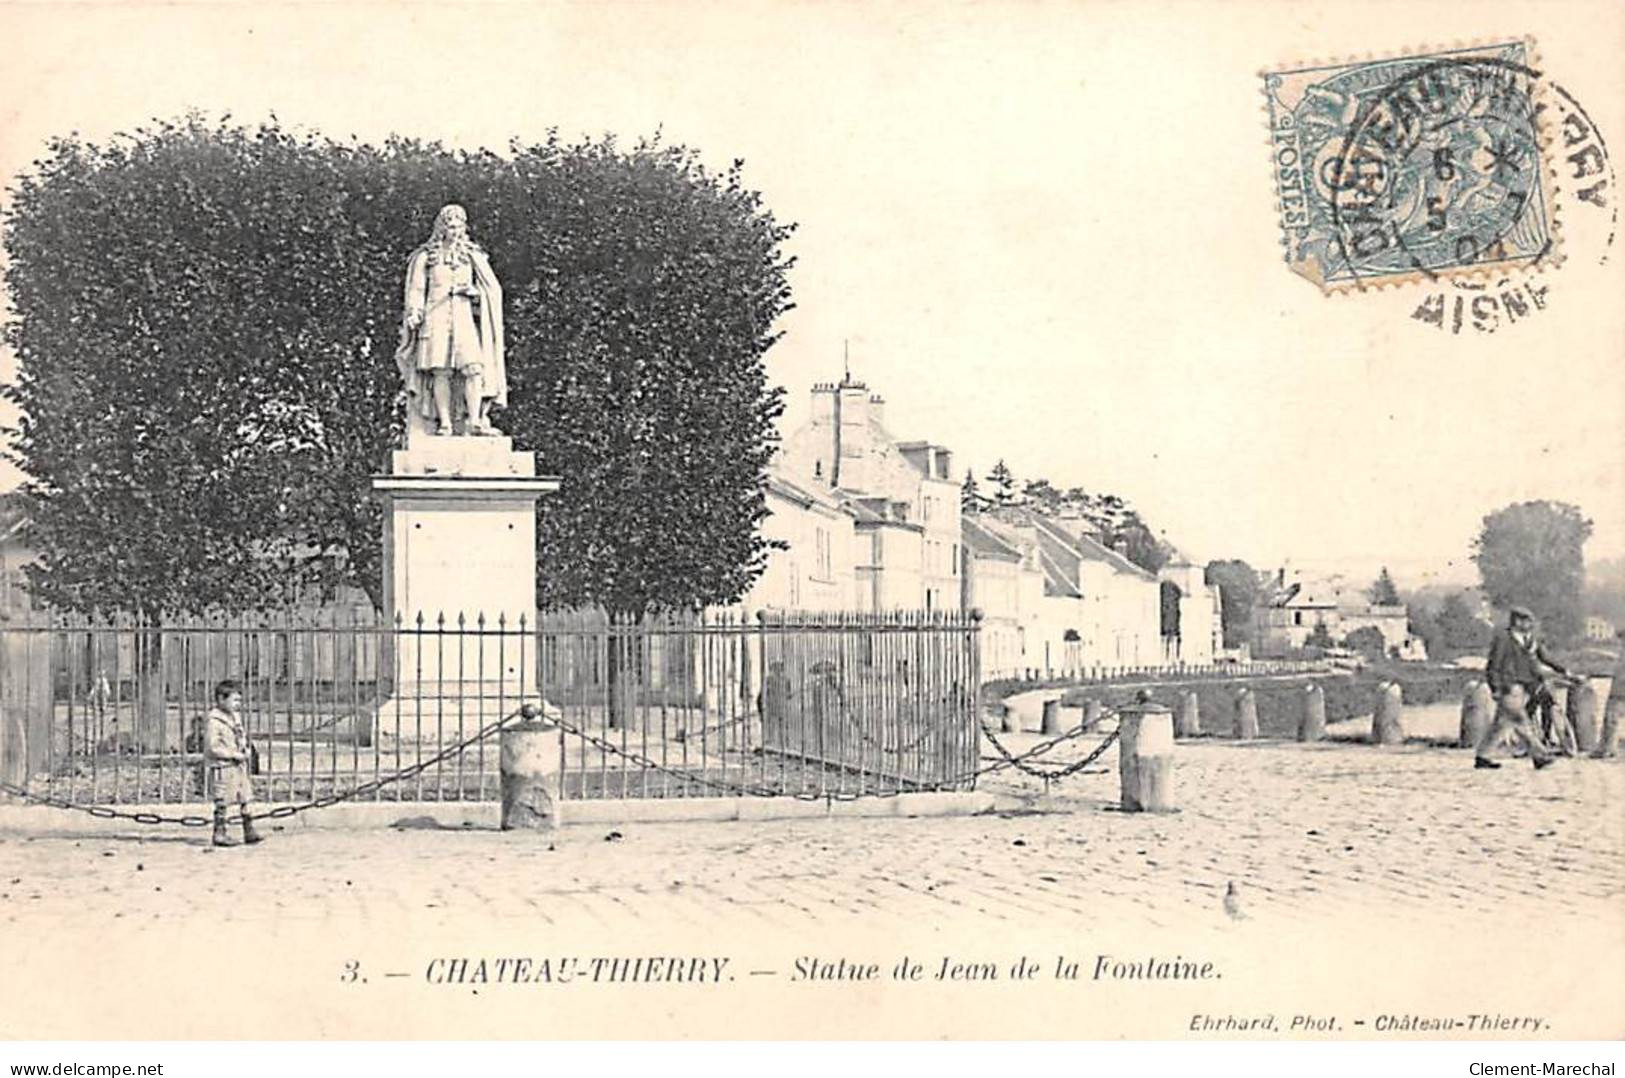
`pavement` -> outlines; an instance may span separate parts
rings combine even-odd
[[[26,1004],[16,970],[136,965],[238,935],[342,950],[346,935],[419,978],[422,956],[408,941],[541,933],[554,940],[732,941],[783,975],[790,940],[944,941],[1010,938],[1015,946],[1092,938],[1124,950],[1149,944],[1233,947],[1250,962],[1293,935],[1346,950],[1345,933],[1393,941],[1411,932],[1437,950],[1447,940],[1470,963],[1482,925],[1543,925],[1541,939],[1592,939],[1577,961],[1625,968],[1620,911],[1625,883],[1625,760],[1566,760],[1538,774],[1520,759],[1497,771],[1474,771],[1470,753],[1413,744],[1393,747],[1199,739],[1177,747],[1176,814],[1126,814],[1117,810],[1116,749],[1045,797],[1037,780],[1002,775],[986,787],[999,795],[1000,812],[956,818],[856,818],[567,826],[549,834],[432,826],[377,830],[271,829],[260,847],[213,850],[202,831],[132,827],[120,836],[0,834],[0,928],[7,939],[38,944],[12,949],[13,973],[0,987],[0,1006]],[[1625,1032],[1617,992],[1598,1019],[1602,1036]],[[92,953],[62,946],[91,934],[106,942]],[[1515,964],[1497,971],[1515,993],[1525,966]],[[1420,961],[1426,951],[1386,949],[1388,960]],[[1530,971],[1551,971],[1536,946],[1524,957]],[[41,1030],[67,1019],[54,1010],[36,1017]],[[1010,735],[1017,748],[1038,737]]]

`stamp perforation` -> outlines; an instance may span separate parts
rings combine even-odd
[[[1559,194],[1562,187],[1552,155],[1549,92],[1537,43],[1531,35],[1505,35],[1422,49],[1403,49],[1277,65],[1259,71],[1261,100],[1275,188],[1275,208],[1283,261],[1329,294],[1362,293],[1448,279],[1494,278],[1554,267],[1562,261],[1562,237]],[[1473,229],[1457,240],[1455,261],[1426,262],[1408,248],[1397,220],[1391,238],[1375,249],[1393,259],[1403,252],[1414,268],[1379,267],[1375,273],[1362,273],[1358,242],[1350,255],[1347,226],[1336,218],[1349,189],[1366,185],[1348,165],[1361,157],[1350,153],[1349,143],[1317,164],[1305,158],[1298,113],[1310,103],[1323,108],[1335,100],[1343,109],[1339,119],[1351,139],[1392,96],[1392,111],[1403,114],[1404,95],[1394,88],[1413,80],[1427,91],[1407,90],[1431,104],[1449,95],[1434,84],[1449,82],[1455,70],[1483,69],[1493,74],[1461,75],[1474,92],[1468,107],[1478,107],[1497,80],[1516,85],[1517,92],[1501,85],[1489,97],[1504,108],[1522,101],[1527,140],[1509,138],[1490,149],[1498,183],[1509,145],[1528,150],[1529,165],[1510,172],[1528,171],[1538,191],[1516,191],[1482,182],[1467,188],[1468,205],[1504,207],[1515,195],[1503,232],[1480,245]],[[1462,126],[1442,136],[1436,134],[1450,124],[1415,127],[1447,141],[1461,131],[1474,127],[1480,139],[1492,121],[1509,125],[1517,114],[1480,113],[1455,118]],[[1337,248],[1333,258],[1331,241],[1324,241],[1317,259],[1311,223],[1316,209],[1323,217],[1328,203],[1333,209]],[[1527,249],[1507,255],[1507,237],[1523,238]],[[1291,103],[1281,92],[1289,78],[1301,95]],[[1437,196],[1420,200],[1432,226]],[[1386,175],[1387,162],[1376,162],[1384,186],[1399,184]],[[1441,230],[1456,205],[1452,203],[1437,212]],[[1325,185],[1327,164],[1332,165],[1331,196],[1317,189]],[[1355,90],[1326,88],[1343,75]],[[1332,139],[1323,134],[1314,147],[1319,155]],[[1514,236],[1514,228],[1534,228],[1533,237]],[[1375,196],[1363,211],[1380,217]],[[1347,270],[1343,275],[1325,268],[1340,260]],[[1412,197],[1407,224],[1414,223],[1417,198]],[[1370,79],[1397,73],[1393,80],[1373,84]],[[1316,115],[1318,131],[1328,128],[1324,117]],[[1396,206],[1395,193],[1388,191],[1388,207]],[[1411,193],[1428,191],[1425,179]],[[1480,257],[1498,248],[1499,257]]]

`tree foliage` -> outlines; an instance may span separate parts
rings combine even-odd
[[[961,485],[961,513],[975,513],[987,508],[987,500],[980,492],[979,486],[972,470],[967,468],[964,480]]]
[[[651,141],[623,151],[612,142],[513,144],[505,154],[452,152],[437,144],[395,138],[380,147],[289,132],[274,121],[251,128],[190,118],[98,144],[59,138],[14,189],[4,234],[14,315],[6,330],[21,372],[9,395],[22,414],[13,457],[31,479],[25,488],[32,539],[43,555],[31,581],[43,600],[70,609],[163,611],[261,608],[352,583],[379,600],[381,519],[369,485],[401,431],[400,385],[391,359],[399,324],[403,265],[443,203],[461,202],[505,289],[510,401],[495,422],[565,482],[539,509],[540,597],[548,605],[598,604],[624,611],[728,601],[749,586],[765,554],[755,526],[765,512],[762,478],[780,391],[767,385],[763,361],[790,300],[782,245],[790,234],[742,184],[739,162],[720,176],[706,170],[692,151]]]
[[[1584,581],[1583,547],[1592,532],[1592,524],[1574,504],[1546,501],[1532,501],[1509,505],[1483,518],[1481,530],[1473,545],[1473,558],[1478,566],[1484,592],[1492,604],[1503,609],[1515,604],[1527,606],[1542,620],[1544,634],[1557,641],[1573,640],[1583,628],[1581,598]]]
[[[1172,548],[1157,537],[1134,509],[1122,498],[1113,494],[1092,494],[1077,486],[1063,490],[1043,478],[1030,479],[1017,488],[1017,479],[1001,459],[987,478],[994,485],[993,506],[1022,505],[1048,515],[1080,517],[1090,523],[1105,546],[1121,550],[1130,561],[1152,573],[1158,572],[1172,557]]]
[[[1397,588],[1386,566],[1381,569],[1379,576],[1368,590],[1368,595],[1373,605],[1399,605],[1401,601]]]
[[[1368,658],[1379,659],[1386,657],[1387,651],[1386,639],[1380,629],[1373,626],[1365,626],[1348,633],[1343,642],[1344,646]]]
[[[1017,504],[1019,500],[1015,490],[1015,477],[1003,459],[1000,459],[986,478],[993,488],[991,499],[993,505],[1002,507]]]
[[[1435,649],[1429,641],[1429,654],[1435,657],[1479,653],[1488,647],[1494,630],[1492,626],[1475,616],[1465,594],[1458,592],[1446,596],[1434,620],[1437,627],[1439,648]]]
[[[1206,584],[1219,587],[1222,610],[1223,641],[1226,648],[1235,648],[1252,642],[1254,610],[1261,598],[1262,582],[1259,573],[1243,560],[1232,559],[1210,561],[1205,568],[1204,579]]]

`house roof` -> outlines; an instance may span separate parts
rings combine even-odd
[[[1320,598],[1305,589],[1300,582],[1288,586],[1287,590],[1272,601],[1270,605],[1277,608],[1306,609],[1336,609],[1337,602]]]
[[[961,519],[962,541],[965,547],[975,556],[988,557],[1000,560],[1018,562],[1022,560],[1022,555],[1019,549],[998,536],[973,515],[964,515]]]
[[[1157,576],[1086,534],[1071,534],[1051,518],[1029,509],[1016,510],[1033,524],[1041,537],[1049,541],[1055,548],[1055,555],[1064,562],[1068,556],[1104,563],[1117,571],[1134,575],[1146,580],[1155,581]]]
[[[1118,571],[1137,576],[1149,581],[1157,581],[1157,575],[1138,565],[1125,556],[1088,537],[1081,537],[1077,542],[1084,555],[1098,561],[1104,562]]]
[[[770,490],[781,497],[807,508],[817,505],[836,511],[846,508],[838,500],[828,494],[808,485],[803,485],[786,477],[782,472],[770,471],[767,475],[767,483]]]
[[[1049,553],[1040,548],[1040,563],[1045,575],[1044,588],[1044,595],[1073,598],[1080,598],[1082,593],[1074,573],[1068,573],[1064,564]]]
[[[879,508],[887,505],[888,499],[876,496],[858,498],[852,497],[842,499],[842,507],[853,516],[859,528],[891,527],[907,531],[924,532],[923,524],[897,519],[885,513]]]
[[[1077,573],[1077,551],[1051,530],[1046,531],[1032,513],[1007,508],[999,511],[1005,516],[991,515],[980,523],[984,529],[994,533],[1004,546],[1013,550],[1033,550],[1044,577],[1044,595],[1077,598],[1083,595]],[[1030,528],[1031,532],[1023,533],[1024,528]]]

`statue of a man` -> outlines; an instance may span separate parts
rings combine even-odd
[[[412,252],[407,265],[403,320],[395,359],[405,382],[408,398],[408,437],[418,431],[452,435],[460,417],[463,433],[481,435],[498,434],[487,415],[492,405],[505,406],[507,397],[501,288],[484,251],[468,235],[466,211],[459,205],[447,205],[438,212],[429,241]]]

